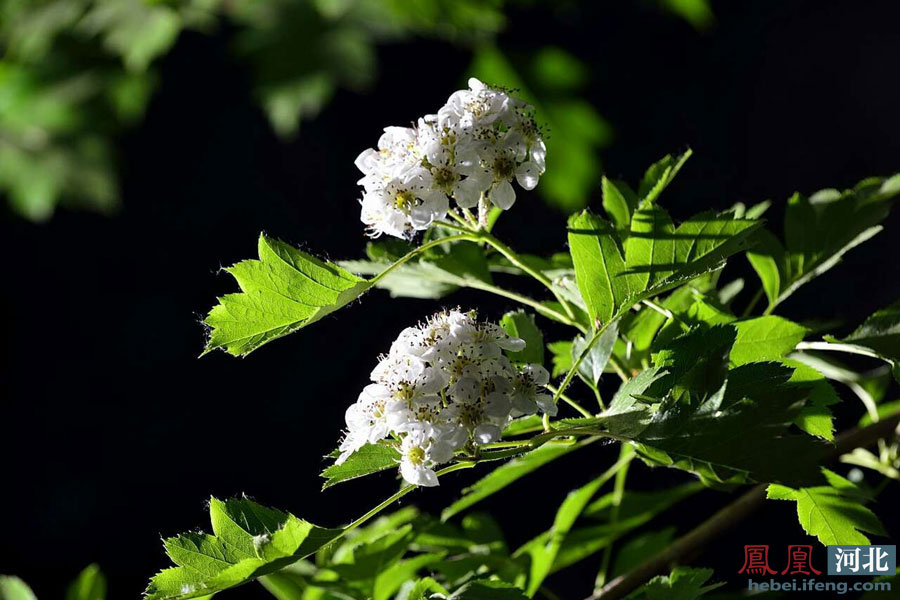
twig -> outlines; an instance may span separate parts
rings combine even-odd
[[[653,577],[666,572],[684,557],[692,555],[698,550],[733,527],[751,514],[765,502],[767,484],[759,484],[722,509],[690,532],[674,542],[660,554],[625,574],[616,578],[590,596],[587,600],[616,600],[623,597]],[[828,458],[832,459],[858,447],[864,447],[893,434],[900,423],[900,414],[866,427],[853,429],[838,436],[832,451],[828,454]]]

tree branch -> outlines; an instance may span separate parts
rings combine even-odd
[[[616,578],[590,596],[587,600],[616,600],[623,597],[656,575],[666,573],[684,557],[691,555],[714,539],[720,536],[752,513],[765,502],[767,484],[759,484],[722,509],[690,532],[674,542],[660,554],[625,574]],[[900,413],[863,428],[855,428],[836,437],[834,448],[828,455],[828,459],[833,459],[856,448],[870,445],[881,439],[892,435],[900,423]]]

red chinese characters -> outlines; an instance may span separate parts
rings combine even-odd
[[[755,575],[776,574],[776,572],[769,567],[768,560],[769,545],[744,545],[745,558],[743,567],[737,572],[740,574],[746,573]]]
[[[818,575],[822,572],[817,570],[811,565],[812,545],[788,545],[788,564],[784,571],[781,572],[782,575],[787,574],[793,575],[798,574],[810,575],[814,574]]]

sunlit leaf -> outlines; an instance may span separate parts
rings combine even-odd
[[[823,469],[828,485],[794,489],[780,485],[769,485],[767,498],[779,500],[794,500],[797,504],[797,512],[800,524],[806,533],[817,537],[823,545],[848,545],[859,544],[866,545],[870,543],[864,532],[879,535],[887,535],[875,514],[863,505],[869,500],[861,490],[854,484],[833,472]]]
[[[258,244],[259,259],[242,261],[226,269],[236,279],[243,293],[223,295],[204,321],[211,328],[205,352],[220,348],[235,356],[244,356],[266,343],[289,334],[318,320],[351,302],[371,287],[370,282],[355,276],[335,264],[320,260],[280,241],[261,235]]]
[[[152,578],[146,591],[147,600],[189,599],[201,597],[239,585],[273,572],[311,554],[338,536],[342,530],[320,528],[290,514],[264,507],[243,497],[222,501],[214,498],[209,501],[213,535],[196,532],[187,533],[164,541],[167,554],[177,566],[164,570]]]
[[[322,489],[350,480],[397,467],[400,460],[400,454],[392,444],[383,443],[367,444],[353,453],[342,464],[334,464],[326,468],[320,475],[326,479]]]

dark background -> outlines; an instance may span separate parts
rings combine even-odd
[[[339,437],[344,410],[366,383],[368,372],[399,330],[435,310],[433,302],[390,300],[379,291],[325,321],[240,360],[219,353],[197,360],[205,335],[199,321],[218,295],[236,287],[217,267],[252,256],[261,229],[334,259],[356,257],[364,247],[353,158],[375,142],[383,125],[408,123],[465,82],[468,53],[432,41],[385,46],[377,85],[367,94],[341,92],[316,121],[304,123],[297,141],[285,143],[276,138],[248,92],[248,74],[231,59],[224,36],[185,34],[161,65],[162,82],[143,124],[124,139],[120,155],[124,206],[115,218],[61,210],[48,224],[34,225],[4,211],[0,228],[4,273],[0,445],[2,452],[0,571],[21,575],[42,599],[61,597],[65,584],[88,562],[98,562],[109,576],[111,598],[136,598],[153,572],[167,565],[159,538],[207,524],[204,505],[207,497],[242,493],[324,525],[335,525],[357,516],[394,489],[390,474],[320,492],[318,473]],[[499,42],[512,51],[539,43],[561,45],[592,67],[592,82],[587,97],[614,126],[617,141],[603,155],[606,173],[636,181],[650,161],[690,145],[696,153],[663,201],[676,218],[741,201],[776,200],[769,217],[778,228],[784,200],[791,192],[850,186],[861,178],[900,170],[900,40],[897,2],[810,2],[714,3],[718,25],[705,34],[657,10],[636,11],[609,3],[587,3],[580,9],[518,8]],[[840,318],[850,326],[900,296],[898,272],[900,213],[894,212],[883,234],[848,255],[843,265],[805,288],[782,307],[785,316]],[[549,526],[564,494],[616,460],[616,448],[590,447],[484,504],[505,524],[514,546]],[[717,577],[738,584],[744,544],[769,543],[779,564],[786,543],[814,543],[800,529],[791,503],[772,503],[693,563],[716,568]],[[563,248],[565,215],[552,212],[533,195],[523,195],[496,232],[518,250],[545,253]],[[684,532],[729,498],[706,491],[667,515]],[[588,594],[599,559],[591,559],[571,574],[548,581],[567,599]],[[441,489],[418,492],[409,498],[427,509],[440,510],[477,472],[447,478]],[[489,318],[498,318],[510,305],[495,298],[461,291],[444,302],[477,307]],[[644,488],[687,480],[685,474],[635,466],[631,483]],[[876,510],[892,533],[900,530],[898,485],[881,495]],[[863,411],[853,397],[840,388],[839,430],[851,426]],[[230,598],[265,598],[267,593],[253,586],[225,594]],[[730,271],[758,285],[742,258]],[[824,551],[817,549],[817,567],[824,568]],[[548,326],[550,340],[564,333]]]

